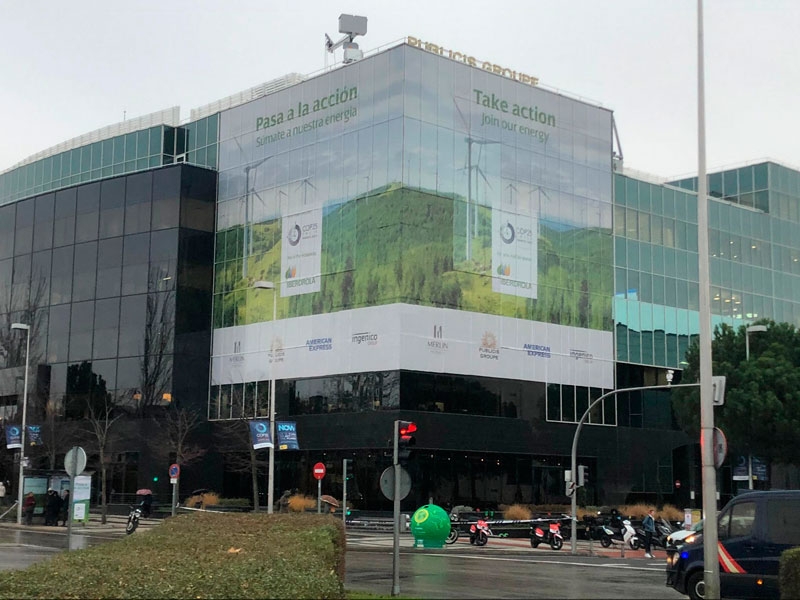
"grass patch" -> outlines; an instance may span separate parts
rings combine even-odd
[[[340,521],[327,515],[302,514],[268,515],[260,513],[219,514],[197,512],[171,518],[156,528],[145,532],[138,532],[121,540],[78,551],[62,553],[50,560],[24,570],[4,573],[0,581],[0,598],[232,598],[345,598],[344,583],[345,537]]]

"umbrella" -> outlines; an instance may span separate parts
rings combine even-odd
[[[152,491],[151,490],[146,488],[142,488],[142,489],[137,490],[136,494],[139,495],[152,495]]]
[[[321,501],[327,503],[336,508],[338,508],[339,507],[339,503],[336,499],[329,495],[321,495],[320,498]]]

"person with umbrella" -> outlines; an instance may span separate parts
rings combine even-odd
[[[141,497],[140,505],[142,509],[142,513],[145,518],[147,518],[150,516],[152,507],[152,491],[147,488],[143,488],[136,491],[137,497]]]
[[[320,495],[320,501],[329,505],[329,509],[331,513],[335,512],[335,509],[339,507],[339,503],[336,499],[329,495]]]

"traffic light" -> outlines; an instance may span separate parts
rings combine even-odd
[[[154,476],[153,478],[153,482],[158,482],[158,478],[159,480],[158,476]]]
[[[577,482],[578,487],[583,487],[588,485],[589,481],[589,470],[587,466],[583,465],[579,465],[578,468],[578,484]]]
[[[398,421],[398,457],[404,459],[408,458],[412,447],[416,444],[416,440],[413,434],[417,431],[417,427],[414,422],[406,421]]]
[[[345,476],[345,481],[349,481],[353,479],[354,476],[352,470],[353,459],[343,459]]]

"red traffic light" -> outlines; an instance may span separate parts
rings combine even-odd
[[[401,436],[406,436],[417,431],[417,425],[413,422],[400,422],[399,432]]]

